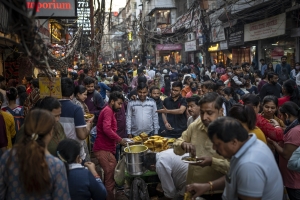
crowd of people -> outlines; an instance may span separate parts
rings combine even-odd
[[[215,63],[210,67],[205,67],[199,64],[172,65],[167,63],[140,65],[133,63],[122,65],[107,65],[96,73],[82,64],[78,64],[64,73],[60,72],[62,99],[51,97],[40,98],[38,78],[25,77],[20,85],[15,81],[0,76],[0,146],[2,156],[0,160],[0,199],[115,199],[116,184],[114,178],[114,172],[128,138],[132,138],[144,132],[150,136],[156,135],[176,139],[171,149],[157,153],[147,153],[144,164],[146,168],[156,172],[160,180],[165,199],[183,199],[183,195],[192,198],[200,197],[207,200],[233,199],[282,199],[287,197],[291,200],[300,200],[300,120],[300,109],[299,88],[300,84],[299,61],[293,66],[286,63],[287,59],[284,55],[278,65],[267,64],[261,59],[261,71],[252,68],[249,63],[236,64],[225,67],[223,63]],[[104,177],[100,177],[91,161],[91,153],[96,158],[104,173]],[[193,164],[183,163],[181,157],[189,155],[195,157],[197,162]],[[86,119],[85,114],[94,116]]]

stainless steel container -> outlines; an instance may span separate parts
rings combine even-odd
[[[143,165],[145,154],[148,149],[148,147],[144,145],[133,145],[129,147],[130,149],[130,151],[129,151],[127,146],[124,150],[126,157],[126,168],[127,172],[131,175],[142,175],[144,172]]]

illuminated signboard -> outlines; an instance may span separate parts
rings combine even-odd
[[[82,27],[85,34],[90,34],[91,29],[90,18],[90,13],[89,0],[78,0],[77,7],[77,12],[78,16],[77,23],[78,27]]]
[[[35,5],[34,0],[26,0],[27,2],[27,8],[30,10],[36,9],[36,17],[41,18],[49,18],[47,17],[56,18],[76,18],[77,16],[76,10],[77,6],[76,4],[76,0],[39,0],[37,5]]]

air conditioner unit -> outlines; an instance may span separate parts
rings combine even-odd
[[[158,29],[156,30],[158,35],[161,35],[162,32],[160,28],[156,28]]]

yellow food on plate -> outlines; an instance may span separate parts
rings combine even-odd
[[[85,113],[84,116],[85,119],[89,119],[93,117],[94,117],[94,115],[89,113]]]
[[[148,134],[144,132],[140,134],[140,137],[148,137]]]
[[[168,138],[168,143],[174,143],[176,139],[174,138],[170,138],[169,140]]]
[[[140,136],[136,136],[131,139],[135,142],[142,142],[143,141],[141,137]]]
[[[158,136],[154,135],[156,136],[150,136],[150,139],[158,140],[162,137]]]
[[[150,142],[151,141],[147,141],[145,142],[144,143],[145,147],[146,146],[150,149],[155,148],[154,143]]]
[[[191,200],[192,198],[192,194],[190,192],[186,192],[184,195],[184,200]]]

